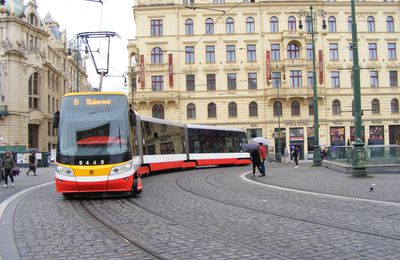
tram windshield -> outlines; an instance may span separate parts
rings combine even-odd
[[[68,96],[64,98],[61,108],[59,131],[59,148],[58,155],[63,156],[72,157],[109,156],[125,154],[129,152],[129,132],[130,134],[128,115],[128,104],[125,96],[121,95],[79,95],[75,96]]]

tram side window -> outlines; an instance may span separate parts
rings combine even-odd
[[[189,153],[218,153],[237,152],[241,152],[241,144],[246,142],[246,137],[244,132],[225,131],[221,130],[199,129],[189,129]]]

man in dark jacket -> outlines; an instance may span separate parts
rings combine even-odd
[[[11,185],[14,186],[14,179],[12,175],[11,174],[11,170],[14,166],[15,168],[15,163],[13,157],[12,157],[10,152],[7,151],[5,154],[5,158],[2,160],[1,165],[4,171],[5,177],[5,184],[2,186],[6,188],[8,185],[8,177],[10,177],[11,181]]]
[[[30,170],[31,171],[35,174],[33,175],[36,176],[36,156],[35,152],[31,152],[33,153],[29,156],[29,169],[26,174],[29,175]]]
[[[253,168],[253,177],[255,177],[255,171],[256,167],[257,167],[260,173],[260,176],[264,176],[262,174],[261,163],[261,159],[260,154],[258,149],[254,149],[250,154]]]

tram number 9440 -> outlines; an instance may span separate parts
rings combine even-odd
[[[100,161],[95,160],[91,162],[88,160],[84,161],[80,160],[78,162],[79,165],[104,165],[105,161],[104,163],[104,160],[100,160]]]

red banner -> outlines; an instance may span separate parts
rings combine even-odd
[[[323,84],[323,55],[322,50],[319,50],[319,83],[322,84]]]
[[[141,88],[143,89],[145,86],[145,74],[144,59],[144,55],[140,55],[140,80]]]
[[[270,51],[266,51],[266,73],[267,85],[269,85],[269,80],[271,80],[271,68],[270,55]]]
[[[169,79],[169,86],[172,87],[173,85],[173,55],[171,54],[170,53],[168,59],[168,63]]]

